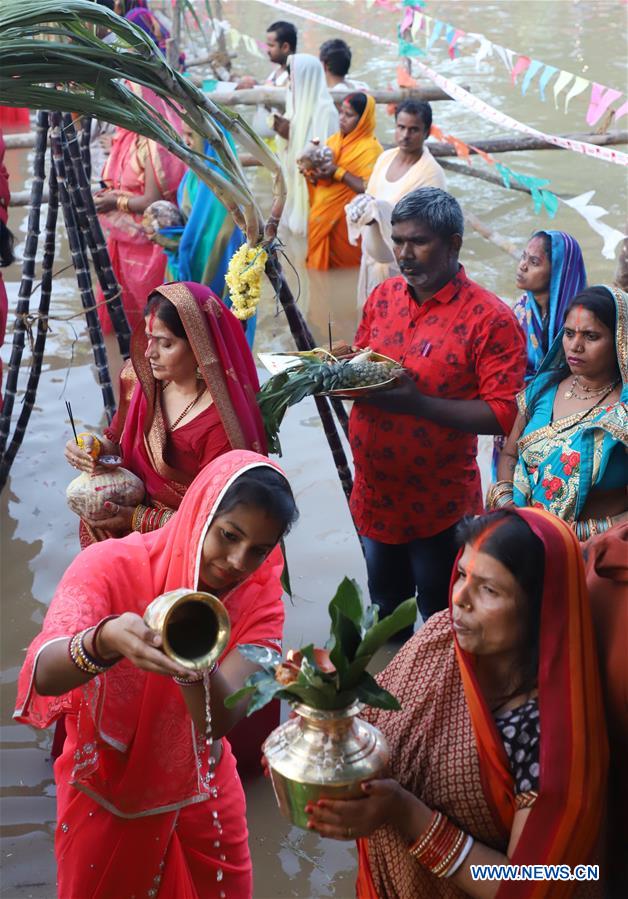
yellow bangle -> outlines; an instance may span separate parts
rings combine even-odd
[[[333,175],[333,180],[338,182],[342,181],[346,173],[346,169],[340,166],[338,166],[335,171]]]

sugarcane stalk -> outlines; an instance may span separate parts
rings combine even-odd
[[[81,119],[80,138],[79,142],[80,148],[80,153],[84,171],[89,184],[91,184],[92,171],[91,162],[91,152],[90,148],[91,142],[91,131],[92,117],[84,115]]]
[[[45,158],[49,121],[46,111],[38,111],[36,121],[36,140],[34,153],[33,178],[31,189],[31,201],[22,266],[22,276],[19,288],[11,354],[9,362],[2,411],[0,415],[0,455],[4,454],[10,428],[11,417],[17,390],[20,366],[24,347],[26,328],[25,318],[29,311],[30,301],[35,273],[35,260],[37,249],[40,224],[41,204],[45,174]]]
[[[287,283],[275,251],[269,248],[266,273],[273,286],[285,312],[288,323],[297,348],[302,351],[314,348],[314,339],[294,300],[292,293]],[[342,488],[348,501],[351,494],[353,483],[346,455],[332,416],[329,400],[338,415],[337,405],[341,407],[343,416],[347,420],[346,411],[340,399],[315,396],[315,402],[340,480]]]
[[[63,121],[62,146],[69,188],[78,223],[91,254],[97,276],[107,304],[107,310],[115,333],[122,358],[129,358],[131,332],[121,299],[121,289],[113,269],[106,242],[96,210],[89,181],[86,175],[81,156],[76,130],[70,114],[64,114]]]
[[[32,348],[32,358],[28,380],[20,414],[9,445],[0,462],[0,491],[4,487],[13,461],[22,443],[35,401],[43,363],[45,345],[48,332],[48,318],[52,288],[56,237],[56,227],[58,211],[58,189],[54,167],[51,166],[49,177],[49,195],[42,260],[40,298],[37,321],[37,332]]]
[[[60,202],[62,207],[70,251],[76,274],[82,303],[84,310],[98,378],[104,402],[105,413],[110,423],[115,411],[115,400],[109,372],[106,349],[104,343],[98,315],[95,308],[95,299],[87,259],[85,247],[78,225],[75,211],[71,202],[61,141],[61,112],[52,112],[51,117],[51,144],[53,161],[58,182]]]

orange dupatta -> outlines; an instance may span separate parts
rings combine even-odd
[[[538,686],[541,736],[539,793],[529,815],[511,861],[514,865],[537,864],[568,864],[572,866],[589,862],[595,850],[602,819],[608,759],[606,729],[593,627],[583,562],[578,542],[572,530],[559,519],[544,510],[530,508],[516,510],[544,545],[546,560],[539,657]],[[510,831],[515,810],[511,775],[505,750],[489,710],[480,693],[473,671],[473,658],[460,649],[456,640],[455,645],[465,693],[477,742],[483,787],[496,818],[506,830]],[[509,881],[500,886],[497,896],[512,899],[568,896],[573,891],[574,883],[559,881]]]
[[[361,247],[349,243],[344,207],[355,197],[355,192],[344,183],[331,180],[319,183],[313,188],[309,222],[307,267],[322,270],[338,267],[351,267],[360,265]],[[356,176],[368,181],[376,160],[382,151],[382,146],[374,135],[376,123],[376,105],[373,97],[368,95],[365,109],[355,129],[345,136],[339,130],[325,142],[332,149],[336,164]]]

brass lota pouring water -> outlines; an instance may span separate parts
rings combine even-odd
[[[227,646],[231,629],[229,616],[225,607],[219,599],[212,594],[183,588],[170,591],[159,596],[150,603],[144,614],[144,623],[161,636],[163,651],[178,664],[190,670],[202,670],[211,667]]]

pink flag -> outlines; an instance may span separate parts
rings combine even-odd
[[[511,77],[513,84],[516,84],[517,76],[522,73],[526,71],[529,67],[531,63],[531,58],[526,56],[519,56],[517,59],[511,72]]]
[[[602,85],[594,82],[592,85],[591,100],[586,116],[586,121],[589,126],[595,125],[610,105],[621,96],[622,92],[611,88],[606,88]]]
[[[449,44],[448,51],[449,55],[452,60],[456,57],[456,50],[455,46],[460,37],[464,35],[465,32],[457,28]]]

